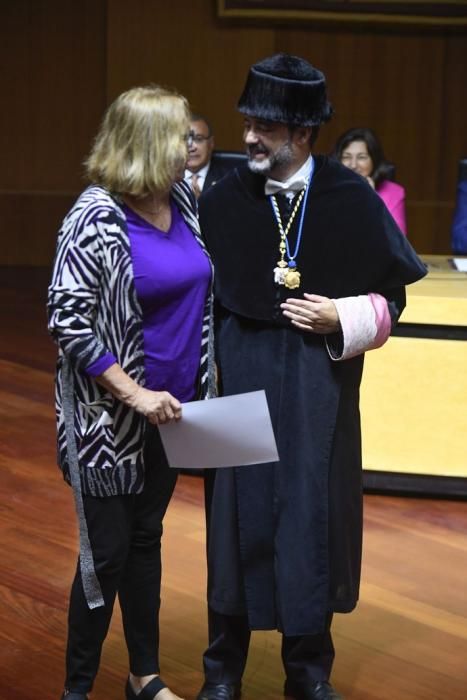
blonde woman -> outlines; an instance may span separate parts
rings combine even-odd
[[[160,680],[158,659],[162,521],[176,482],[176,472],[168,467],[157,425],[181,418],[181,403],[199,397],[211,397],[215,392],[212,332],[211,263],[199,233],[194,195],[183,179],[190,119],[188,104],[182,96],[156,86],[134,88],[120,95],[107,111],[85,167],[91,184],[81,195],[64,220],[60,233],[48,299],[49,329],[59,347],[56,388],[59,466],[73,490],[80,529],[80,556],[70,598],[64,699],[85,700],[94,683],[117,592],[121,608],[130,669],[126,687],[126,700],[173,700],[178,697]]]

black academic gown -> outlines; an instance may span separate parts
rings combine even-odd
[[[208,600],[213,610],[226,614],[247,614],[251,629],[278,629],[288,636],[317,633],[323,629],[327,611],[349,612],[357,603],[360,577],[362,530],[362,501],[359,390],[363,366],[363,355],[341,362],[331,361],[322,336],[295,330],[281,312],[279,304],[287,297],[303,295],[304,290],[333,298],[378,292],[388,297],[393,316],[399,314],[405,302],[404,285],[425,276],[424,267],[378,197],[361,177],[325,157],[317,157],[305,217],[302,241],[296,264],[303,277],[300,289],[291,291],[273,283],[273,270],[278,259],[279,234],[268,197],[264,196],[264,178],[249,172],[247,168],[235,170],[205,195],[200,203],[201,226],[213,259],[216,272],[218,362],[222,393],[227,395],[265,388],[280,457],[277,463],[217,470],[207,486],[208,542]],[[292,228],[289,238],[293,249],[297,227]]]

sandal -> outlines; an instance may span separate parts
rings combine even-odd
[[[127,680],[125,690],[126,700],[153,700],[158,692],[167,687],[158,675],[146,684],[138,694],[134,691],[129,678]],[[76,700],[81,700],[81,698],[76,698]],[[68,700],[74,700],[72,697]]]

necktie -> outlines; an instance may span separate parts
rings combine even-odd
[[[198,199],[199,198],[201,194],[201,190],[199,184],[199,176],[195,173],[194,172],[191,176],[191,185],[196,198]]]

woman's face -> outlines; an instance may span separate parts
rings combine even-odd
[[[341,163],[365,177],[370,177],[373,171],[373,162],[368,152],[367,146],[364,141],[353,141],[345,147],[341,156]]]

